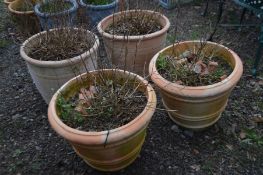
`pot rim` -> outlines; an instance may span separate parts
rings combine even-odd
[[[122,11],[117,13],[111,14],[113,15],[108,16],[101,20],[97,26],[97,28],[100,34],[104,37],[109,39],[120,40],[127,40],[127,36],[115,35],[110,34],[104,31],[104,30],[101,25],[107,21],[112,19],[114,15],[120,15],[124,13],[133,13],[138,11],[147,13],[152,14],[156,14],[165,21],[165,24],[161,30],[156,31],[156,32],[144,35],[134,35],[128,36],[128,40],[130,41],[145,40],[153,38],[159,36],[168,31],[168,30],[170,26],[170,22],[168,18],[164,15],[158,12],[156,12],[149,10],[125,10],[127,11]],[[106,28],[109,26],[105,27]]]
[[[64,60],[56,61],[43,61],[35,59],[30,57],[26,54],[25,49],[26,48],[28,43],[46,33],[48,31],[44,31],[36,34],[27,39],[21,46],[20,49],[20,54],[25,61],[30,63],[31,64],[41,67],[54,67],[54,68],[67,66],[68,65],[72,65],[72,63],[76,63],[83,58],[87,57],[94,54],[98,50],[99,44],[99,38],[95,34],[88,30],[77,28],[71,28],[69,29],[80,30],[84,30],[88,33],[87,34],[93,35],[95,38],[95,40],[93,45],[89,50],[85,52],[80,55],[70,58]],[[55,29],[50,29],[49,32],[51,32],[55,30],[59,30],[64,29],[66,28],[53,28]]]
[[[68,14],[73,12],[77,10],[78,6],[77,2],[74,0],[65,0],[65,2],[68,2],[72,4],[72,8],[71,6],[68,10],[60,11],[62,12],[50,13],[45,13],[40,11],[40,8],[42,4],[38,3],[34,6],[34,12],[39,16],[43,18],[48,18],[54,16],[64,15],[64,14],[68,13]],[[53,0],[48,0],[51,1]]]
[[[29,11],[18,11],[13,8],[13,6],[17,3],[19,3],[19,1],[15,0],[13,2],[9,3],[8,8],[8,10],[12,13],[20,15],[33,15],[34,13],[34,11],[33,10]]]
[[[150,84],[140,76],[130,72],[118,69],[103,69],[103,71],[118,71],[119,73],[128,74],[132,76],[136,76],[136,78],[146,86],[145,94],[147,93],[148,97],[147,98],[147,103],[142,112],[138,116],[128,123],[120,127],[112,129],[108,131],[91,132],[78,130],[70,127],[63,123],[58,116],[56,112],[56,100],[60,92],[67,88],[67,86],[74,83],[74,81],[80,77],[85,76],[88,74],[87,72],[80,75],[70,80],[66,83],[55,93],[50,102],[48,109],[48,116],[49,122],[53,128],[57,133],[65,138],[70,141],[77,143],[94,145],[98,145],[105,144],[105,141],[107,141],[107,144],[115,142],[126,138],[130,136],[135,134],[142,128],[146,127],[150,120],[155,110],[156,105],[157,101],[155,92]],[[91,73],[96,73],[102,70],[96,70],[88,72]],[[88,139],[87,136],[91,136]]]
[[[158,71],[156,67],[156,62],[160,54],[169,49],[173,47],[173,45],[171,45],[163,49],[156,54],[155,55],[150,62],[149,67],[149,72],[151,76],[151,78],[154,82],[156,84],[160,87],[173,94],[176,93],[175,89],[182,92],[183,95],[188,96],[198,97],[202,96],[211,96],[212,93],[216,94],[222,92],[224,92],[226,88],[227,89],[231,88],[238,82],[242,75],[243,71],[243,66],[240,58],[235,52],[228,48],[220,44],[213,42],[208,41],[207,44],[212,45],[216,47],[219,47],[232,55],[234,63],[234,67],[232,73],[225,79],[224,80],[217,83],[211,85],[201,86],[185,86],[174,83],[171,82],[161,76]],[[201,42],[197,40],[193,40],[191,41],[184,41],[174,45],[175,46],[182,44],[196,43]],[[199,90],[210,90],[212,91],[205,93],[197,94],[194,92]],[[215,88],[218,88],[218,91],[214,91]],[[226,87],[222,87],[225,86],[226,84]]]
[[[110,3],[105,5],[93,5],[84,3],[83,0],[81,0],[79,1],[81,6],[84,7],[85,7],[92,10],[104,10],[112,8],[116,6],[118,2],[118,0],[114,0]]]
[[[4,2],[7,6],[8,5],[11,3],[15,1],[16,0],[4,0]]]

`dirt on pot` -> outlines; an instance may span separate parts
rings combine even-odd
[[[35,44],[30,46],[30,52],[28,53],[29,57],[40,60],[41,61],[59,61],[68,59],[83,54],[83,53],[88,51],[94,44],[95,40],[94,36],[88,35],[86,31],[84,29],[82,30],[75,30],[72,28],[66,28],[68,29],[63,29],[48,31],[40,36],[36,43]]]
[[[133,13],[127,14],[124,12],[118,20],[114,21],[105,31],[108,33],[115,35],[131,36],[140,35],[144,35],[148,34],[153,33],[162,29],[163,27],[158,21],[158,15],[154,13],[150,14],[148,14],[144,13],[139,10]]]

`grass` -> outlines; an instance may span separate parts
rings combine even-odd
[[[18,149],[16,149],[13,154],[12,157],[15,157],[13,158],[18,157],[24,152],[22,150]]]
[[[4,39],[0,39],[0,48],[4,48],[10,45],[12,43],[8,40]]]
[[[254,144],[259,147],[263,147],[263,136],[258,134],[255,130],[251,129],[244,129],[244,131],[246,135],[247,138],[242,141],[244,143],[250,144]]]

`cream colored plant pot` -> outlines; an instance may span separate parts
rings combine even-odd
[[[219,119],[227,104],[228,98],[231,92],[242,76],[243,68],[242,62],[236,53],[224,46],[216,43],[211,42],[207,42],[206,47],[202,50],[205,50],[205,53],[210,54],[214,51],[215,55],[225,59],[229,63],[233,69],[233,71],[227,78],[222,81],[218,83],[206,86],[199,86],[195,87],[187,86],[183,86],[169,81],[163,78],[158,72],[156,66],[156,62],[160,54],[172,54],[174,50],[178,55],[179,55],[187,50],[192,50],[192,51],[200,46],[200,41],[186,41],[178,44],[172,45],[162,50],[155,55],[151,61],[149,66],[149,70],[152,80],[156,85],[159,89],[161,93],[163,103],[166,108],[171,119],[179,125],[190,129],[199,130],[208,127],[212,125]]]
[[[150,15],[154,14],[158,16],[158,19],[163,28],[156,32],[150,34],[134,36],[126,36],[114,35],[104,32],[113,22],[113,20],[118,20],[124,14],[129,15],[138,13],[138,10],[131,10],[129,11],[125,11],[113,14],[105,18],[98,24],[97,28],[100,34],[102,35],[108,58],[110,58],[113,65],[117,66],[118,68],[127,70],[136,73],[140,75],[144,75],[144,73],[148,73],[147,71],[149,63],[152,57],[165,46],[167,32],[170,26],[170,22],[169,22],[168,18],[161,14],[156,12],[145,10],[140,10],[140,13],[145,13]]]
[[[91,49],[80,55],[73,58],[68,59],[60,61],[41,61],[34,58],[30,58],[28,55],[32,48],[33,47],[29,47],[33,45],[39,37],[43,37],[46,31],[34,35],[23,43],[20,49],[20,53],[21,57],[25,60],[30,74],[38,90],[44,99],[47,104],[53,95],[57,90],[59,88],[66,82],[77,75],[86,72],[86,68],[88,71],[97,69],[97,55],[99,44],[99,40],[97,36],[91,32],[87,30],[87,37],[94,36],[94,43]],[[58,29],[53,29],[48,32],[51,32]],[[76,28],[73,30],[81,30]]]
[[[139,154],[145,139],[147,127],[154,113],[157,101],[155,92],[149,83],[139,76],[126,71],[106,69],[102,73],[108,77],[119,75],[118,77],[135,82],[134,79],[138,85],[138,90],[144,93],[147,99],[145,107],[138,116],[127,124],[117,128],[112,128],[111,130],[98,132],[87,132],[78,130],[65,125],[61,120],[57,114],[57,107],[56,103],[59,94],[63,94],[66,99],[76,94],[80,88],[90,86],[93,82],[90,77],[97,77],[102,74],[98,74],[100,70],[90,72],[89,74],[85,73],[77,77],[72,79],[62,86],[53,97],[50,102],[48,110],[48,116],[49,122],[54,130],[65,139],[69,141],[76,153],[83,158],[86,163],[95,168],[101,171],[116,171],[126,167],[132,163],[136,159]],[[81,86],[79,79],[81,78],[84,82]]]

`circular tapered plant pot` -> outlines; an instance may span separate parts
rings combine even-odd
[[[91,20],[91,24],[92,26],[96,26],[101,20],[107,16],[112,14],[117,11],[117,8],[118,0],[112,0],[112,2],[108,4],[100,5],[94,5],[86,3],[86,1],[80,0],[80,5],[86,12],[86,16]]]
[[[52,13],[48,12],[43,12],[41,11],[42,5],[51,2],[57,2],[53,0],[48,0],[43,3],[39,3],[35,5],[34,9],[35,13],[39,19],[42,29],[46,29],[46,30],[54,28],[65,27],[74,26],[76,23],[77,19],[78,2],[77,4],[76,0],[65,0],[64,3],[68,3],[72,5],[71,6],[70,8],[63,11],[56,12]],[[54,4],[57,5],[59,4]]]
[[[77,75],[85,72],[88,70],[95,70],[97,67],[97,55],[99,44],[99,40],[96,35],[89,31],[85,30],[86,34],[86,37],[91,38],[93,43],[92,47],[88,50],[82,54],[75,57],[59,61],[41,61],[37,58],[32,58],[27,55],[32,51],[34,44],[38,42],[42,37],[47,37],[47,31],[42,32],[34,35],[25,41],[20,48],[20,53],[21,57],[25,60],[30,74],[38,90],[44,99],[47,104],[53,95],[57,90],[59,88],[66,82]],[[48,31],[50,35],[54,32],[59,32],[59,30],[65,30],[63,29],[53,29]],[[77,32],[77,30],[84,30],[82,29],[75,28],[70,30],[73,32]]]
[[[22,33],[27,34],[34,34],[40,31],[39,21],[38,20],[33,10],[33,6],[34,2],[23,0],[16,0],[11,3],[8,6],[9,13],[11,14],[12,19]]]
[[[48,116],[49,122],[53,129],[70,143],[77,154],[84,159],[87,164],[98,170],[105,171],[116,171],[126,167],[134,161],[139,154],[144,141],[146,133],[146,129],[155,110],[156,104],[156,95],[150,84],[141,77],[126,71],[119,70],[105,69],[102,73],[108,77],[117,76],[126,80],[136,81],[139,86],[138,90],[144,93],[147,98],[147,103],[141,113],[135,118],[127,124],[117,128],[112,128],[111,130],[98,132],[87,132],[78,130],[65,125],[61,120],[57,113],[58,109],[56,104],[58,99],[58,95],[62,93],[65,98],[72,96],[78,92],[81,87],[86,87],[92,83],[91,78],[93,79],[101,75],[101,70],[94,71],[87,73],[85,73],[77,77],[72,79],[62,86],[54,95],[50,102],[48,110]],[[81,84],[79,80],[81,78],[85,83]]]
[[[113,64],[119,68],[120,68],[134,72],[140,75],[144,75],[144,73],[147,73],[147,69],[150,61],[153,56],[165,46],[167,32],[170,26],[170,22],[169,22],[168,18],[161,14],[156,12],[145,10],[131,10],[129,11],[125,11],[114,14],[105,18],[98,24],[97,28],[100,34],[102,35],[106,50],[108,58],[110,58]],[[151,16],[152,15],[156,15],[156,18],[161,25],[162,29],[153,33],[147,34],[146,35],[130,36],[113,35],[106,32],[106,30],[109,26],[113,24],[113,21],[118,21],[124,14],[128,16],[129,15],[138,15],[138,13]]]
[[[169,81],[164,78],[159,74],[156,66],[156,62],[160,54],[168,53],[172,54],[174,49],[180,56],[180,53],[183,53],[187,50],[192,50],[192,51],[200,46],[200,41],[186,41],[173,45],[169,46],[157,53],[153,58],[150,63],[149,67],[149,71],[152,80],[160,90],[163,104],[168,111],[170,118],[179,125],[190,129],[199,130],[208,127],[212,125],[219,119],[227,104],[228,98],[231,92],[235,86],[238,82],[242,75],[243,70],[243,66],[241,61],[239,57],[236,53],[224,46],[216,43],[210,42],[206,43],[205,53],[211,53],[215,51],[215,56],[225,59],[229,63],[233,70],[231,74],[227,78],[220,82],[211,85],[203,86],[199,86],[193,87],[180,85]]]

